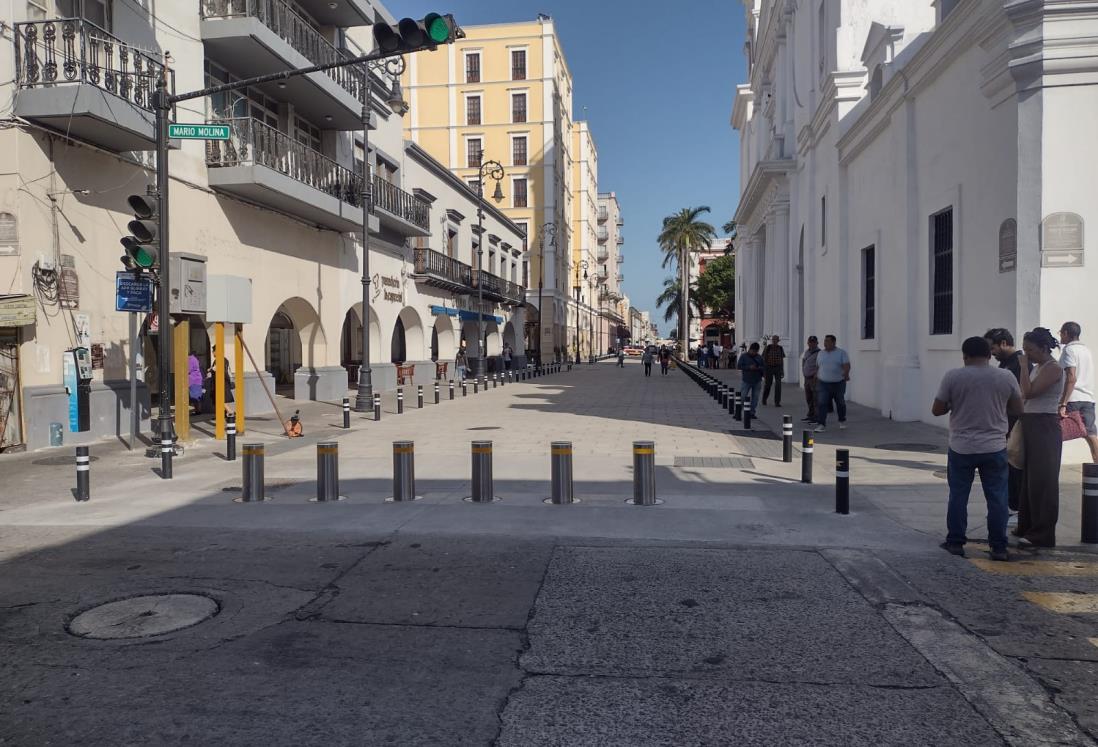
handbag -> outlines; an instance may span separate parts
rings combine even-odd
[[[1022,432],[1023,423],[1019,419],[1014,425],[1009,434],[1007,441],[1007,456],[1008,464],[1016,469],[1024,469],[1024,442]]]
[[[1084,422],[1080,413],[1076,411],[1071,411],[1061,416],[1060,423],[1063,442],[1081,438],[1085,438],[1087,434]]]

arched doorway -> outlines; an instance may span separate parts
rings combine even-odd
[[[454,322],[449,316],[441,315],[436,317],[432,328],[431,359],[437,362],[452,362],[456,356],[458,341]]]
[[[326,336],[315,308],[306,300],[298,297],[286,300],[275,311],[268,326],[264,349],[264,368],[273,377],[277,393],[300,399],[315,399],[318,388],[318,376],[323,376],[327,380],[334,371],[323,369],[326,358]]]
[[[391,343],[391,362],[395,364],[403,364],[407,359],[406,330],[402,319],[398,317],[394,327]]]
[[[292,320],[284,311],[278,310],[269,324],[265,347],[265,369],[273,376],[277,388],[293,387],[293,374],[300,365],[301,357],[300,340],[296,333]]]

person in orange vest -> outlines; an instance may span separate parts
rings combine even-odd
[[[298,409],[290,419],[286,425],[286,430],[288,437],[293,438],[303,437],[303,430]]]

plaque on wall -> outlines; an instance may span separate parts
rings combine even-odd
[[[999,231],[999,272],[1004,273],[1016,270],[1017,254],[1017,223],[1015,219],[1007,219],[1001,225]]]
[[[1067,212],[1049,214],[1042,223],[1042,251],[1064,250],[1083,251],[1083,231],[1084,223],[1082,217],[1076,214]]]
[[[59,274],[58,289],[59,304],[61,308],[72,309],[79,308],[79,280],[75,269],[68,267],[62,267]]]

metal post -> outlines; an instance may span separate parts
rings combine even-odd
[[[742,420],[743,416],[743,397],[741,392],[737,391],[735,393],[735,409],[734,416],[736,420]]]
[[[453,380],[451,379],[448,383],[449,396],[449,400],[453,401],[455,397],[455,385]]]
[[[317,491],[316,502],[339,501],[338,450],[338,442],[322,442],[317,444]]]
[[[1085,544],[1098,544],[1098,464],[1084,464],[1082,468],[1082,529],[1081,542]]]
[[[793,461],[793,427],[792,416],[788,415],[783,415],[783,462],[790,463]]]
[[[478,395],[479,391],[479,378],[474,378],[473,383],[473,393]]]
[[[85,446],[76,446],[76,485],[75,500],[79,502],[84,502],[90,500],[90,462],[89,447]]]
[[[160,431],[159,436],[161,459],[161,477],[164,479],[172,479],[172,474],[174,450],[174,444],[172,434],[172,419],[170,414],[167,419],[161,418],[159,421]]]
[[[632,501],[634,505],[649,506],[657,504],[655,484],[654,457],[655,452],[654,441],[633,441],[634,495]]]
[[[752,410],[751,401],[744,402],[743,421],[743,427],[747,430],[751,430],[753,414]]]
[[[423,393],[423,389],[422,385],[417,385],[417,401],[418,409],[423,409],[424,403]]]
[[[411,502],[416,500],[415,489],[414,454],[414,441],[393,441],[393,502]]]
[[[494,501],[494,487],[492,463],[492,441],[473,441],[471,446],[472,462],[472,492],[471,501],[481,503]]]
[[[850,473],[849,450],[845,449],[838,449],[836,456],[836,492],[835,501],[836,505],[835,512],[846,516],[850,512],[849,499],[849,487]]]
[[[466,397],[468,393],[468,391],[467,382],[463,379],[461,383],[462,397]]]
[[[375,422],[380,422],[382,414],[381,405],[381,397],[380,393],[375,392],[371,395],[373,396],[374,418]]]
[[[398,387],[397,394],[397,414],[403,414],[403,399],[404,401],[403,389],[402,387]]]
[[[137,398],[137,362],[138,354],[137,350],[139,325],[136,312],[130,312],[129,317],[129,333],[130,353],[129,368],[130,434],[128,449],[133,450],[135,446],[137,434],[140,429],[140,405]]]
[[[369,163],[371,159],[369,143],[370,117],[370,100],[372,95],[369,83],[371,76],[368,64],[363,64],[361,68],[366,85],[363,97],[360,119],[363,136],[363,154],[360,177],[362,182],[362,191],[360,197],[362,204],[361,224],[362,264],[361,284],[362,288],[362,363],[360,367],[355,408],[357,412],[367,412],[373,398],[376,419],[380,420],[380,410],[372,388],[372,379],[370,337],[370,291],[371,281],[369,247],[370,243],[369,218],[372,211],[372,187]]]
[[[351,425],[350,420],[350,399],[345,397],[342,401],[343,417],[343,425],[344,429],[349,429]]]
[[[265,449],[263,443],[245,443],[243,447],[243,459],[242,463],[243,483],[241,502],[261,502],[265,500],[264,479],[264,467]]]
[[[172,479],[174,448],[172,441],[173,426],[172,411],[173,398],[172,353],[172,332],[170,304],[170,253],[169,230],[169,141],[168,134],[170,109],[171,105],[167,89],[167,64],[157,82],[155,108],[158,222],[157,226],[160,261],[158,276],[158,315],[159,427],[158,431],[161,444],[161,479]]]
[[[814,438],[811,430],[804,430],[802,436],[802,465],[801,482],[805,484],[811,484],[813,480],[813,464]]]
[[[236,440],[237,436],[235,419],[229,421],[226,425],[226,461],[236,461]]]
[[[726,403],[726,407],[729,415],[735,416],[736,400],[737,394],[736,390],[730,387],[729,389],[728,396]]]
[[[434,384],[434,404],[437,405],[440,403],[440,386],[437,380]]]
[[[549,501],[553,504],[570,504],[574,502],[573,470],[573,451],[572,442],[551,442],[551,495]]]

